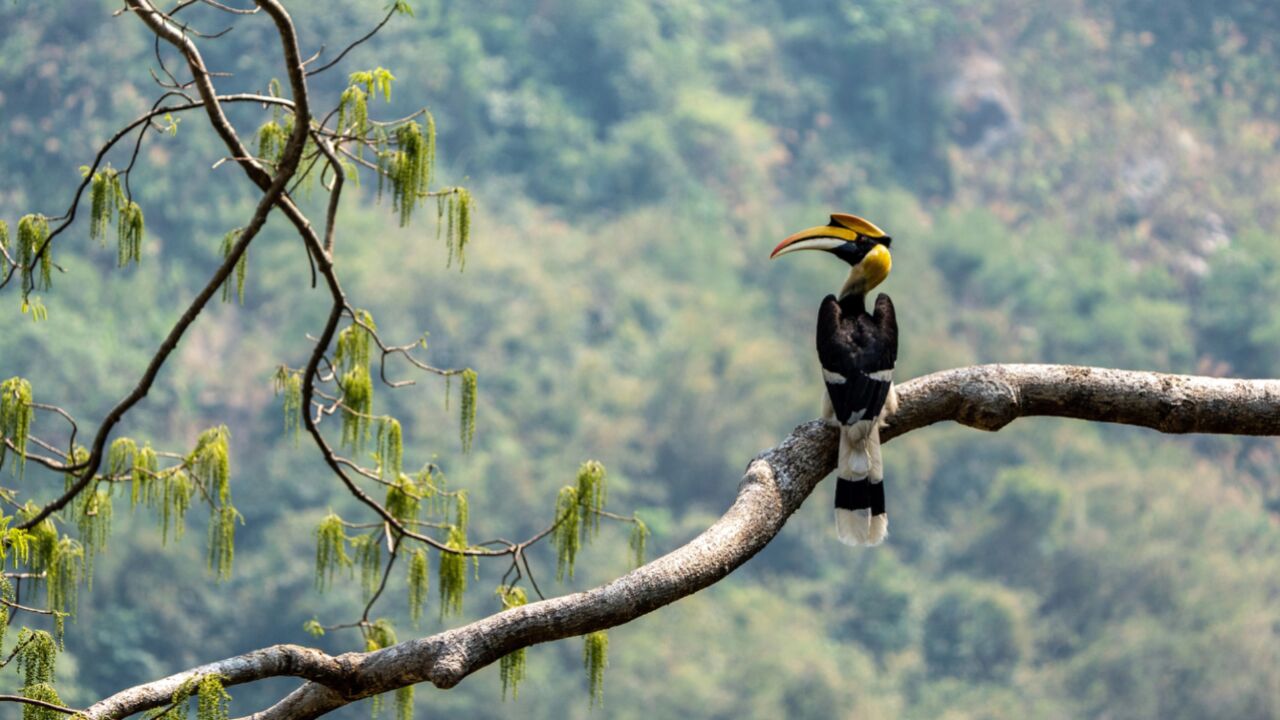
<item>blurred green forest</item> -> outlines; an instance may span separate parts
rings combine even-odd
[[[652,528],[651,555],[682,544],[728,506],[747,460],[817,413],[821,387],[811,336],[817,304],[844,276],[826,257],[767,263],[777,239],[840,210],[866,215],[894,235],[895,271],[885,286],[900,308],[900,379],[976,362],[1063,362],[1212,375],[1280,377],[1280,6],[1272,0],[752,0],[413,1],[414,11],[315,81],[316,105],[334,107],[350,72],[384,65],[399,79],[386,118],[429,106],[440,129],[441,174],[471,186],[479,206],[465,273],[449,271],[429,220],[402,230],[369,183],[346,195],[337,243],[339,270],[349,293],[393,339],[430,332],[432,361],[479,372],[478,438],[465,456],[439,384],[380,394],[404,423],[409,464],[434,459],[472,497],[472,537],[524,536],[552,518],[554,493],[588,457],[609,467],[611,506],[637,510]],[[948,425],[913,433],[885,448],[892,536],[883,548],[859,552],[837,544],[825,485],[764,552],[716,587],[612,632],[602,718],[1270,718],[1280,716],[1280,445],[1269,439],[1186,437],[1067,421],[1023,420],[994,435]],[[233,579],[218,585],[203,570],[202,526],[164,547],[151,519],[118,511],[114,536],[67,632],[61,697],[80,706],[120,688],[275,642],[316,643],[334,653],[358,648],[356,634],[310,639],[302,623],[359,615],[358,582],[313,592],[314,527],[329,508],[359,514],[316,455],[284,432],[269,378],[278,363],[299,366],[327,310],[327,296],[311,288],[302,246],[277,220],[251,247],[245,305],[225,304],[204,315],[120,433],[186,446],[202,428],[225,422],[232,431],[233,488],[244,516]],[[32,324],[13,289],[0,294],[0,377],[29,377],[39,400],[64,405],[91,423],[131,388],[159,341],[218,261],[220,238],[250,214],[255,196],[218,144],[199,116],[189,116],[174,137],[151,137],[132,181],[149,227],[140,267],[123,269],[80,228],[60,237],[48,321]],[[114,2],[0,3],[0,218],[61,213],[96,146],[154,99],[152,38]],[[418,717],[589,717],[578,641],[531,648],[528,681],[504,704],[496,666],[446,692],[419,688]],[[222,91],[257,91],[282,70],[269,22],[247,17],[225,38],[201,43]],[[377,21],[385,0],[291,2],[307,53],[344,46]],[[545,591],[590,587],[627,569],[626,529],[605,528],[571,583],[554,585],[550,551],[535,557]],[[497,612],[497,568],[481,567],[463,619]],[[277,681],[232,689],[236,714],[259,710],[293,685]],[[400,575],[382,608],[405,637],[440,629],[432,607],[420,631],[410,629]],[[258,108],[234,110],[246,135],[264,119]],[[23,488],[53,482],[29,468]],[[366,705],[333,716],[367,718]]]

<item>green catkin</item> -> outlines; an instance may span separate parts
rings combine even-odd
[[[580,516],[578,507],[579,503],[576,487],[566,486],[561,489],[557,497],[555,516],[556,524],[551,536],[551,541],[557,552],[557,580],[562,581],[566,574],[571,580],[574,575],[574,567],[581,540],[579,528]]]
[[[477,386],[478,382],[477,375],[474,370],[468,368],[462,374],[462,391],[460,421],[460,432],[462,448],[464,453],[470,452],[475,433],[476,426],[475,422],[477,397]]]
[[[444,483],[445,478],[442,472],[433,472],[432,466],[428,464],[416,475],[415,480],[419,496],[428,501],[427,508],[428,512],[434,514],[442,513]]]
[[[48,315],[47,309],[39,297],[27,297],[22,300],[21,305],[21,312],[24,314],[30,314],[33,322],[38,322],[47,319]]]
[[[393,626],[387,618],[380,618],[365,628],[366,651],[373,651],[393,646],[397,643],[397,637]]]
[[[399,421],[393,418],[384,418],[379,420],[379,424],[377,436],[377,458],[381,473],[381,477],[385,480],[393,480],[399,478],[403,471],[402,463],[403,457],[402,430]]]
[[[443,230],[445,223],[445,216],[448,203],[446,197],[439,194],[436,198],[437,211],[436,222],[436,241],[439,242],[442,237]]]
[[[188,720],[189,701],[193,694],[198,691],[201,676],[192,676],[181,684],[170,697],[170,705],[166,708],[151,711],[146,717],[150,720]]]
[[[606,497],[606,472],[602,464],[595,460],[584,462],[580,467],[577,477],[577,497],[580,520],[578,526],[581,539],[585,541],[588,536],[594,536],[598,531],[601,512],[604,508]]]
[[[107,471],[109,476],[116,479],[122,478],[127,473],[131,473],[134,463],[134,459],[139,450],[135,441],[130,438],[117,438],[109,447],[107,458]]]
[[[162,543],[166,543],[172,529],[174,539],[181,538],[185,530],[185,516],[196,488],[187,472],[179,468],[163,473],[160,477],[162,488],[158,500],[160,507],[162,534]]]
[[[370,599],[377,590],[381,577],[382,541],[376,532],[350,538],[353,550],[355,563],[359,566],[361,587],[365,600]]]
[[[364,326],[376,330],[376,325],[372,317],[367,311],[360,310],[356,311],[359,323],[354,322],[339,332],[335,352],[335,364],[340,372],[346,372],[359,367],[367,369],[371,361],[372,334]]]
[[[21,266],[22,285],[24,296],[33,290],[48,290],[51,286],[52,260],[52,247],[44,247],[51,233],[47,220],[43,215],[31,214],[20,218],[18,225],[17,241],[18,247],[18,261]],[[45,249],[39,256],[38,268],[32,267],[41,248]]]
[[[363,627],[365,638],[366,652],[370,652],[395,645],[397,641],[396,632],[388,619],[380,618],[372,624]],[[376,718],[382,709],[384,699],[382,695],[375,695],[371,700],[371,707],[372,717]]]
[[[239,304],[244,305],[244,289],[247,272],[248,251],[247,247],[237,261],[235,269],[235,293]],[[236,243],[243,231],[241,227],[224,234],[221,242],[220,251],[224,259],[229,257]],[[232,277],[229,275],[222,285],[221,301],[225,303],[230,301],[232,290]]]
[[[421,499],[417,492],[417,488],[412,478],[401,473],[397,478],[388,488],[385,501],[385,507],[390,514],[402,523],[412,522],[418,518],[421,504]]]
[[[53,611],[74,614],[76,610],[78,585],[84,576],[85,562],[85,554],[83,546],[73,539],[64,537],[57,544],[47,569],[46,588],[49,609]]]
[[[10,266],[8,259],[8,252],[10,244],[9,229],[7,222],[0,220],[0,250],[5,251],[0,253],[0,275],[7,276]]]
[[[140,502],[149,507],[153,507],[157,497],[153,492],[153,481],[158,472],[158,458],[151,446],[147,444],[142,448],[136,451],[133,456],[130,476],[131,484],[131,508],[135,507]]]
[[[346,551],[346,537],[341,518],[331,511],[320,523],[316,531],[317,542],[315,583],[317,590],[322,591],[332,584],[333,575],[340,569],[350,568],[354,563]]]
[[[407,685],[399,688],[395,692],[395,696],[396,716],[397,720],[413,720],[414,694],[414,685]]]
[[[130,201],[120,209],[118,217],[118,267],[124,267],[131,262],[135,264],[140,264],[141,250],[141,244],[144,233],[145,223],[143,214],[137,203]]]
[[[424,190],[429,189],[431,177],[434,167],[436,156],[436,123],[433,115],[428,111],[424,109],[425,122],[426,156],[426,176],[424,179]]]
[[[396,79],[392,73],[386,69],[379,66],[373,70],[352,72],[349,76],[349,84],[353,86],[364,86],[364,91],[370,98],[380,93],[384,96],[386,103],[391,101],[392,84]]]
[[[41,683],[22,688],[22,696],[29,699],[51,703],[57,705],[62,705],[62,700],[51,684]],[[66,716],[54,709],[30,704],[23,704],[23,720],[63,720]]]
[[[105,550],[110,531],[113,510],[110,490],[99,490],[95,488],[83,494],[83,500],[77,509],[76,517],[80,540],[85,550],[85,574],[89,589],[92,589],[93,566],[96,555]]]
[[[244,518],[233,505],[226,503],[211,509],[209,528],[208,559],[207,563],[210,571],[214,573],[215,579],[220,581],[230,579],[234,555],[234,536],[236,523],[244,524]]]
[[[215,674],[208,674],[200,677],[197,687],[197,720],[228,720],[229,714],[229,702],[232,698],[225,690],[220,676]]]
[[[228,502],[230,493],[229,483],[230,473],[229,448],[229,430],[223,425],[206,430],[198,436],[196,446],[187,458],[187,464],[195,478],[203,481],[209,489],[211,495],[215,495],[219,503]]]
[[[455,517],[454,525],[465,535],[467,531],[469,523],[469,498],[467,490],[459,489],[454,497]]]
[[[90,202],[91,206],[89,230],[91,240],[105,241],[105,233],[109,218],[106,170],[94,174],[91,180],[90,191]]]
[[[460,271],[465,268],[465,249],[470,239],[471,221],[474,208],[474,201],[469,191],[465,188],[458,188],[456,192],[456,199],[452,206],[456,218],[450,218],[450,250],[447,266],[451,266],[456,255]]]
[[[359,87],[352,85],[345,90],[340,97],[337,128],[339,133],[362,137],[368,132],[369,122],[368,124],[367,94]]]
[[[507,696],[510,689],[512,699],[517,701],[519,686],[525,676],[527,655],[525,648],[520,648],[504,656],[500,661],[500,674],[503,690],[503,701]],[[517,587],[499,588],[498,593],[502,602],[504,610],[522,606],[527,604],[527,596],[524,589]]]
[[[632,552],[632,558],[634,567],[639,567],[645,563],[647,540],[650,532],[646,524],[640,519],[638,515],[633,515],[632,521],[633,525],[629,538],[629,546]]]
[[[372,380],[366,367],[356,367],[344,375],[342,381],[343,396],[342,415],[342,443],[356,451],[362,448],[369,434],[368,429],[372,407],[373,389]]]
[[[27,549],[25,554],[28,559],[33,572],[42,572],[51,566],[58,547],[58,534],[52,519],[47,518],[34,527],[24,533],[25,537],[23,543]],[[26,521],[35,516],[39,509],[34,503],[29,502],[20,513],[22,520]]]
[[[15,656],[18,671],[23,677],[23,688],[43,684],[51,684],[54,679],[55,663],[57,646],[53,638],[48,632],[41,630],[33,630],[23,627],[19,634]]]
[[[124,195],[117,171],[107,167],[92,176],[90,190],[90,199],[91,209],[89,226],[91,239],[96,240],[105,245],[107,227],[124,200]]]
[[[385,150],[383,142],[379,142],[375,145],[376,157],[376,174],[378,182],[376,197],[377,202],[381,203],[388,176],[390,175],[391,162],[393,153]]]
[[[10,612],[7,603],[15,602],[15,598],[14,589],[8,578],[0,573],[0,599],[5,602],[0,604],[0,647],[2,647],[7,633],[10,616]],[[5,518],[3,522],[7,523],[11,518]]]
[[[0,436],[9,441],[17,450],[19,460],[13,467],[13,473],[21,477],[25,468],[27,442],[34,417],[34,413],[31,385],[27,380],[15,376],[0,384]],[[7,447],[5,443],[0,442],[0,467],[2,467],[7,453]]]
[[[441,551],[438,564],[441,610],[441,618],[461,613],[463,598],[467,586],[466,556],[456,552]],[[452,550],[461,551],[467,548],[466,532],[456,527],[450,527],[447,545]]]
[[[208,566],[218,580],[229,578],[234,554],[234,534],[237,521],[243,522],[243,518],[231,503],[229,446],[229,432],[225,426],[219,426],[205,431],[198,437],[196,447],[185,461],[192,475],[203,484],[210,499],[210,513],[208,555]]]
[[[258,131],[258,141],[257,156],[262,160],[274,166],[278,165],[292,129],[292,117],[290,116],[282,123],[275,120],[269,121],[260,127]]]
[[[426,549],[420,548],[413,551],[409,557],[407,586],[408,584],[408,601],[410,618],[414,628],[418,627],[426,603],[429,590],[429,561]]]
[[[342,411],[342,443],[357,451],[361,450],[368,435],[373,397],[373,385],[369,370],[371,355],[372,333],[360,324],[354,322],[338,334],[335,355],[335,364],[342,377],[343,402]],[[356,311],[360,322],[369,328],[376,329],[372,316],[365,311]]]
[[[604,671],[608,664],[607,658],[609,641],[607,631],[601,630],[584,636],[584,666],[587,672],[589,688],[590,704],[593,708],[597,704],[603,704],[603,691]]]
[[[288,434],[292,434],[295,444],[298,442],[301,426],[302,386],[301,373],[292,371],[283,365],[278,368],[274,378],[275,391],[277,395],[283,394],[284,431]]]
[[[395,137],[397,148],[389,160],[389,178],[391,182],[393,207],[399,214],[399,222],[402,227],[407,225],[417,204],[427,193],[431,176],[434,151],[434,144],[429,137],[430,131],[425,135],[422,128],[417,122],[409,121],[396,128]]]
[[[455,231],[457,216],[457,204],[458,200],[456,190],[449,194],[447,203],[446,220],[445,239],[448,251],[446,267],[451,267],[453,263],[456,250],[455,235]]]

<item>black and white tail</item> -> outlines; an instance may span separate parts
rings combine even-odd
[[[854,390],[850,385],[870,385],[875,387],[872,398],[862,406],[875,414],[867,417],[861,412],[847,418],[832,418],[839,423],[841,431],[835,498],[835,518],[838,538],[843,543],[854,546],[878,546],[887,536],[888,523],[885,505],[884,478],[879,432],[883,419],[896,410],[896,394],[891,386],[892,369],[867,375],[859,382],[840,383],[840,390]]]

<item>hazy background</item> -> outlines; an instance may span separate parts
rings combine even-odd
[[[472,455],[460,454],[456,419],[436,382],[378,397],[405,422],[408,467],[437,457],[454,486],[471,490],[474,539],[523,536],[551,519],[554,493],[588,457],[609,467],[611,508],[639,511],[655,531],[652,554],[680,545],[728,506],[747,460],[817,413],[821,387],[811,339],[818,300],[842,281],[843,267],[820,255],[766,261],[778,239],[837,210],[865,215],[894,235],[894,273],[884,287],[897,301],[902,333],[899,378],[977,362],[1062,362],[1229,376],[1279,376],[1280,210],[1280,6],[1272,0],[963,0],[641,0],[413,1],[416,19],[400,19],[313,84],[317,107],[332,108],[349,72],[383,65],[398,77],[388,118],[429,106],[440,125],[441,179],[472,186],[480,206],[465,274],[449,272],[428,211],[406,231],[366,185],[347,194],[336,247],[345,288],[395,340],[430,331],[432,360],[480,372],[479,432]],[[1189,437],[1065,421],[1023,420],[995,435],[947,425],[923,430],[885,447],[892,535],[885,547],[861,552],[836,543],[825,484],[765,551],[717,587],[612,632],[602,718],[1268,718],[1280,715],[1280,448],[1274,440]],[[239,532],[234,579],[218,586],[204,571],[204,528],[197,510],[186,539],[163,548],[152,518],[117,508],[115,536],[67,636],[61,690],[77,706],[123,687],[274,642],[319,643],[330,652],[358,649],[353,630],[311,641],[303,621],[344,622],[358,615],[358,583],[313,593],[313,527],[329,507],[357,519],[361,514],[307,445],[285,437],[269,378],[276,364],[301,365],[327,308],[327,293],[310,289],[302,244],[278,221],[251,247],[246,304],[207,311],[120,433],[183,449],[210,424],[231,426],[235,497],[248,522]],[[0,298],[0,377],[28,376],[39,400],[63,404],[89,425],[129,390],[167,329],[216,264],[221,236],[249,216],[254,195],[236,167],[209,169],[223,151],[198,114],[188,116],[175,138],[151,137],[132,183],[149,227],[141,267],[119,271],[81,226],[60,238],[48,322],[31,324],[11,287]],[[62,213],[93,149],[155,97],[151,35],[108,2],[0,3],[0,217]],[[496,666],[445,692],[419,688],[418,717],[588,717],[580,640],[532,648],[519,702],[502,702]],[[266,17],[249,17],[222,41],[200,43],[223,91],[253,91],[283,73]],[[378,20],[386,0],[292,2],[306,53],[347,44]],[[577,582],[554,586],[552,556],[539,554],[543,590],[585,588],[626,571],[625,530],[608,529],[584,554]],[[496,612],[497,567],[483,567],[467,598],[468,618]],[[296,683],[279,681],[232,689],[238,715],[262,708]],[[401,575],[380,608],[410,638]],[[28,469],[24,491],[52,495],[62,483]],[[234,116],[247,137],[265,116],[241,107]],[[434,595],[420,634],[441,629]],[[367,717],[362,705],[334,716]]]

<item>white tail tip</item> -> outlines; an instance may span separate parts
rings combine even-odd
[[[855,510],[849,510],[837,508],[835,514],[837,537],[844,544],[854,546],[860,546],[869,544],[870,538],[871,522],[870,509],[866,508]]]
[[[888,523],[887,514],[883,513],[872,517],[870,521],[870,535],[868,545],[875,546],[880,544],[887,538],[888,532]]]
[[[865,508],[857,510],[848,510],[836,508],[835,513],[837,536],[842,543],[852,546],[875,546],[881,544],[887,536],[887,514],[880,514],[873,517],[869,508]]]

